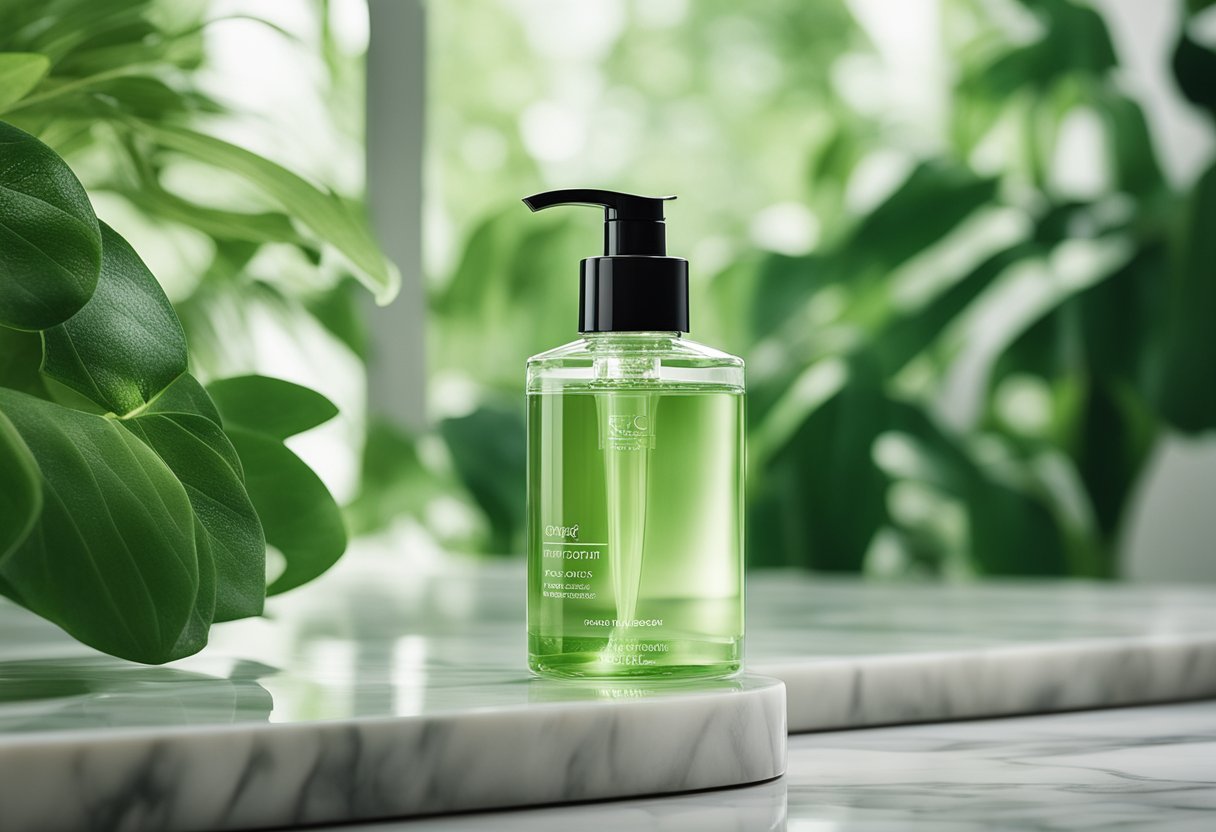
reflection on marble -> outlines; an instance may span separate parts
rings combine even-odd
[[[786,733],[784,687],[779,681],[751,675],[696,683],[556,683],[530,679],[523,660],[522,593],[515,585],[464,575],[402,576],[396,590],[379,568],[362,569],[357,562],[321,584],[276,600],[266,618],[221,625],[203,654],[165,667],[141,667],[92,653],[46,624],[8,605],[0,605],[0,630],[11,636],[0,647],[0,830],[181,830],[248,829],[687,791],[770,780],[783,772]]]
[[[770,832],[881,832],[885,830],[1120,829],[1206,832],[1216,827],[1216,701],[1006,719],[819,733],[790,737],[788,772],[782,779],[758,786],[665,798],[466,815],[341,828],[350,832],[547,832],[614,830],[637,832]]]

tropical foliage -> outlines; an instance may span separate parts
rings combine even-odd
[[[198,128],[225,108],[195,88],[207,11],[204,4],[62,0],[33,4],[4,0],[0,13],[0,592],[100,651],[155,664],[196,652],[205,645],[211,623],[261,614],[265,596],[304,584],[331,566],[347,546],[344,520],[327,487],[283,441],[331,419],[338,411],[323,395],[296,384],[255,374],[216,379],[207,335],[222,330],[221,340],[240,341],[241,318],[220,324],[216,310],[224,301],[252,305],[259,297],[290,311],[342,309],[349,290],[342,277],[349,273],[386,302],[395,292],[398,276],[373,241],[357,205],[271,161]],[[167,236],[182,228],[205,241],[206,262],[176,288],[177,310],[132,245],[96,215],[91,198],[142,216]],[[267,207],[254,211],[217,207],[173,188],[171,170],[183,162],[242,182]],[[257,282],[245,267],[265,249],[288,249],[329,282],[308,294]],[[64,159],[76,160],[89,181],[87,190]],[[282,561],[267,569],[268,548]],[[343,314],[318,316],[341,323]]]
[[[504,553],[521,549],[522,420],[518,392],[523,358],[573,337],[577,260],[598,250],[596,224],[528,216],[514,199],[547,186],[592,185],[681,195],[669,212],[670,248],[693,262],[693,337],[746,356],[749,369],[749,556],[755,565],[875,572],[1114,575],[1131,496],[1163,432],[1216,428],[1216,341],[1209,328],[1216,284],[1212,237],[1216,168],[1185,182],[1164,176],[1154,126],[1127,87],[1106,23],[1094,8],[1067,0],[943,3],[942,28],[922,35],[943,42],[945,68],[938,109],[911,109],[863,27],[843,3],[663,4],[540,14],[530,5],[481,2],[432,6],[438,50],[430,116],[437,220],[430,230],[431,266],[433,397],[449,442],[448,469],[457,473],[484,519],[483,547]],[[1197,39],[1184,14],[1173,63],[1177,87],[1199,111],[1212,116],[1216,54]],[[468,443],[486,434],[496,437],[494,454]]]

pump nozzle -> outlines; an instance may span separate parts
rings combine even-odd
[[[681,258],[667,256],[663,204],[675,196],[650,197],[598,189],[564,189],[535,194],[522,200],[529,209],[536,211],[555,206],[576,205],[604,208],[604,255],[582,259],[581,272],[579,332],[639,331],[688,331],[688,262]]]
[[[578,205],[604,208],[605,235],[604,256],[634,255],[647,256],[665,256],[666,250],[663,202],[676,199],[676,196],[650,197],[598,189],[563,189],[536,194],[525,198],[523,202],[533,211],[555,206]]]

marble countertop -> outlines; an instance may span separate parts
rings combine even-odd
[[[1078,581],[1010,581],[966,584],[890,584],[767,573],[751,580],[748,609],[748,667],[787,682],[791,732],[1104,707],[1216,696],[1216,586],[1150,586]]]
[[[888,830],[946,830],[961,832],[1001,830],[1168,830],[1203,832],[1216,828],[1216,701],[1010,718],[816,733],[790,737],[787,774],[778,780],[756,786],[655,799],[619,801],[603,804],[484,813],[346,828],[353,832],[562,832],[569,829],[644,832],[884,832]]]
[[[791,732],[1216,696],[1216,588],[1151,589],[1092,584],[888,585],[771,574],[749,579],[748,676],[695,685],[573,684],[530,680],[524,667],[523,573],[518,563],[411,565],[380,553],[355,551],[325,580],[273,601],[265,618],[220,625],[203,654],[162,668],[138,667],[89,652],[48,625],[9,606],[0,606],[0,626],[8,637],[0,648],[0,828],[241,829],[663,793],[763,781],[784,770],[786,718]]]

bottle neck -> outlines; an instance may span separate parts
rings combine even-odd
[[[656,331],[622,331],[600,332],[587,332],[581,333],[582,337],[588,340],[602,341],[617,340],[643,340],[678,339],[683,337],[683,333],[678,331],[654,330]]]

